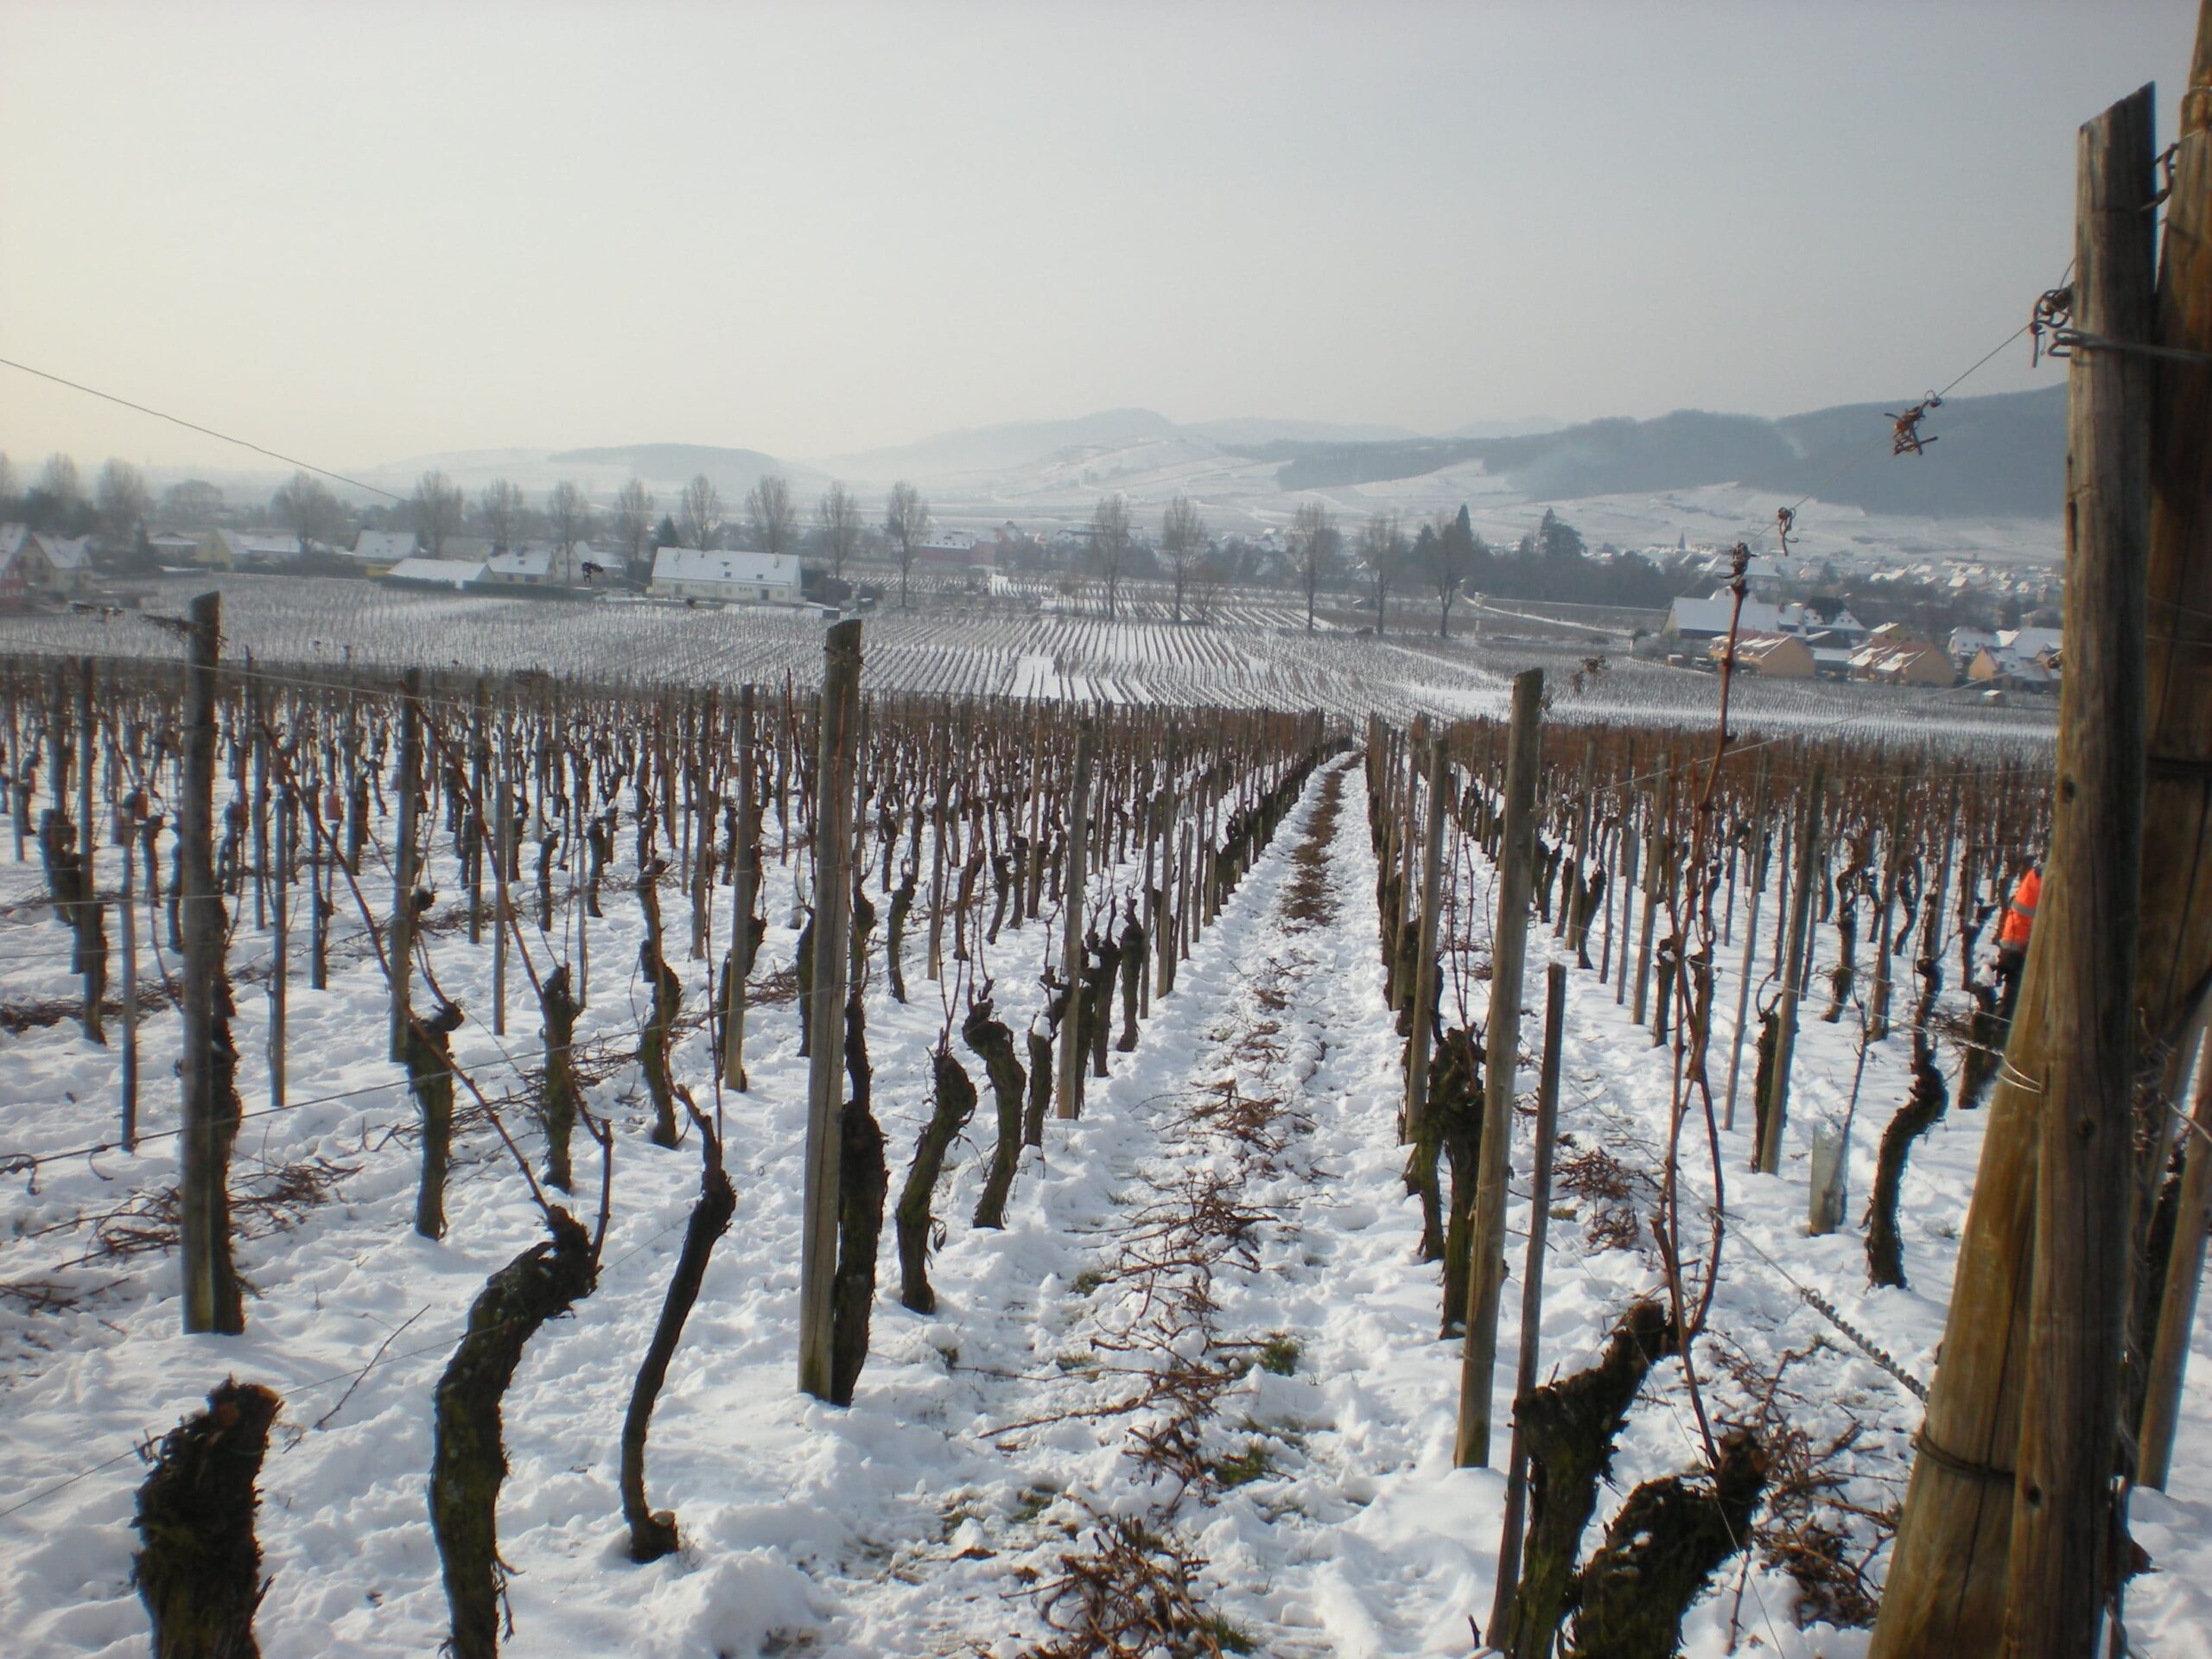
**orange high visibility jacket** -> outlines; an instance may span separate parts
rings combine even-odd
[[[1999,928],[1999,941],[2000,945],[2024,949],[2029,942],[2040,897],[2041,876],[2038,869],[2031,865],[2020,878]]]

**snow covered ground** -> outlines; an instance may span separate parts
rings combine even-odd
[[[968,1225],[988,1141],[988,1093],[939,1199],[934,1317],[901,1310],[887,1224],[872,1357],[849,1411],[813,1403],[794,1387],[799,1169],[805,1073],[788,1003],[753,1016],[750,1093],[719,1100],[741,1210],[715,1256],[652,1425],[647,1491],[677,1516],[687,1548],[651,1567],[627,1561],[615,1489],[617,1430],[699,1179],[696,1147],[653,1148],[631,1069],[590,1090],[618,1125],[612,1223],[598,1291],[533,1338],[505,1402],[510,1464],[499,1518],[521,1655],[1016,1654],[1046,1638],[1050,1593],[1109,1517],[1140,1519],[1196,1560],[1203,1604],[1267,1654],[1466,1655],[1494,1583],[1503,1478],[1451,1466],[1459,1348],[1439,1339],[1439,1271],[1414,1259],[1419,1225],[1395,1130],[1399,1046],[1383,1004],[1362,772],[1347,760],[1317,777],[1109,1079],[1022,1164],[1003,1232]],[[482,1280],[543,1230],[495,1139],[470,1133],[439,1243],[412,1234],[412,1111],[385,1055],[383,993],[373,961],[352,960],[321,994],[292,983],[291,1107],[245,1123],[235,1174],[321,1158],[340,1173],[327,1198],[240,1252],[253,1288],[244,1338],[181,1337],[173,1255],[91,1261],[86,1215],[121,1211],[175,1180],[173,1014],[146,1019],[142,1150],[67,1157],[5,1178],[0,1280],[53,1281],[83,1300],[40,1313],[0,1300],[0,1611],[12,1655],[143,1655],[148,1627],[129,1582],[138,1446],[177,1421],[226,1373],[270,1385],[288,1402],[263,1476],[264,1651],[380,1658],[434,1650],[446,1616],[426,1510],[430,1393]],[[1700,1373],[1716,1418],[1745,1418],[1778,1369],[1780,1420],[1817,1447],[1862,1429],[1834,1463],[1850,1502],[1878,1511],[1898,1497],[1919,1403],[1800,1296],[1813,1287],[1918,1379],[1930,1376],[1982,1118],[1954,1110],[1915,1153],[1903,1207],[1910,1290],[1867,1293],[1859,1220],[1880,1125],[1904,1096],[1904,1035],[1870,1050],[1852,1113],[1856,1023],[1824,1024],[1805,1022],[1781,1177],[1747,1176],[1748,1128],[1723,1136],[1729,1245]],[[2138,1650],[2168,1659],[2212,1653],[2212,1343],[2199,1334],[2171,1497],[2138,1494],[2134,1524],[2156,1565],[2130,1594]],[[1668,1061],[1592,974],[1569,972],[1560,1158],[1601,1147],[1632,1174],[1656,1172],[1669,1092]],[[63,1021],[0,1034],[0,1148],[44,1156],[112,1138],[117,1058]],[[1544,1374],[1586,1364],[1626,1303],[1660,1282],[1648,1250],[1606,1247],[1603,1197],[1555,1187],[1542,1321]],[[1687,1650],[1850,1658],[1865,1633],[1797,1624],[1798,1586],[1777,1567],[1732,1565],[1688,1622]],[[910,941],[911,1004],[868,996],[876,1101],[898,1181],[928,1105],[929,1052],[948,1016]],[[46,917],[36,864],[0,863],[0,1001],[70,995],[64,934]],[[505,1039],[488,1032],[490,954],[448,934],[432,944],[441,982],[473,1013],[454,1048],[487,1086],[518,1086],[537,1025],[516,995]],[[1692,1466],[1698,1451],[1678,1363],[1658,1367],[1630,1416],[1590,1540],[1637,1480]],[[639,1023],[635,906],[610,877],[581,1039],[626,1037]],[[1192,1197],[1210,1193],[1250,1214],[1228,1246],[1202,1249],[1205,1319],[1164,1318],[1201,1269],[1147,1264],[1147,1241],[1194,1242]],[[1849,1120],[1851,1192],[1840,1232],[1807,1236],[1807,1153],[1815,1129]],[[1266,1360],[1205,1392],[1198,1411],[1123,1408],[1173,1355],[1200,1370],[1241,1355]],[[990,951],[1003,1015],[1020,1031],[1048,929],[1033,921]],[[1510,1397],[1530,1128],[1517,1123],[1499,1399]],[[250,1112],[266,1106],[264,997],[240,985],[241,1090]],[[1143,1433],[1180,1420],[1208,1476],[1186,1492],[1143,1452]],[[714,1095],[703,1036],[678,1047],[677,1071],[706,1103]],[[1537,1040],[1548,930],[1537,931],[1522,1041]],[[787,900],[770,903],[769,969],[791,958]],[[670,952],[696,1003],[702,966]],[[1716,1198],[1693,1160],[1694,1213]],[[1725,1056],[1731,972],[1716,995]],[[264,948],[247,918],[237,957]]]

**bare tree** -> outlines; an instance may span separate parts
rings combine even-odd
[[[746,496],[745,509],[749,532],[758,549],[772,556],[785,552],[796,537],[798,517],[786,480],[779,475],[765,475],[759,480]]]
[[[112,457],[104,464],[96,486],[95,500],[102,522],[111,537],[125,537],[141,526],[151,506],[151,493],[141,472],[135,465]]]
[[[1179,624],[1184,620],[1185,604],[1191,583],[1206,554],[1207,526],[1197,505],[1185,496],[1179,494],[1171,500],[1163,520],[1160,544],[1173,587],[1173,620]]]
[[[478,514],[496,553],[507,553],[523,536],[527,510],[524,497],[519,487],[504,478],[493,480],[480,494]]]
[[[5,452],[0,452],[0,502],[10,499],[16,495],[15,471]]]
[[[66,454],[57,452],[51,454],[42,465],[33,486],[34,491],[47,495],[61,506],[72,506],[83,500],[83,492],[79,470],[73,458]]]
[[[926,536],[931,518],[927,501],[912,483],[902,480],[895,483],[887,497],[885,531],[893,545],[900,572],[900,607],[907,608],[909,578],[916,545]]]
[[[188,529],[212,528],[226,505],[220,488],[204,480],[190,479],[169,486],[162,492],[160,504],[162,515],[173,525]]]
[[[845,567],[860,543],[864,527],[859,502],[840,481],[833,481],[818,502],[815,513],[823,550],[830,559],[832,577],[842,582]]]
[[[563,586],[573,586],[575,579],[575,554],[576,546],[589,536],[591,512],[585,493],[573,482],[563,480],[555,485],[547,496],[546,516],[561,561],[561,581]]]
[[[420,474],[410,506],[417,533],[431,557],[442,557],[446,539],[460,529],[465,501],[464,494],[442,471],[430,470]]]
[[[1488,550],[1471,529],[1467,509],[1463,505],[1456,515],[1440,513],[1434,521],[1423,526],[1414,549],[1412,563],[1426,572],[1438,595],[1440,608],[1440,638],[1449,638],[1449,615],[1453,603],[1489,557]]]
[[[614,518],[624,550],[626,573],[633,582],[642,580],[640,567],[645,563],[646,542],[652,532],[655,499],[639,479],[632,477],[624,484],[615,498]]]
[[[317,542],[334,542],[343,527],[343,509],[329,488],[320,480],[302,469],[276,492],[270,505],[277,516],[292,530],[301,555],[305,556]]]
[[[1101,498],[1094,508],[1090,527],[1092,554],[1104,582],[1109,616],[1116,615],[1119,583],[1129,563],[1133,543],[1131,515],[1126,495],[1116,493]]]
[[[1387,631],[1389,592],[1396,580],[1407,548],[1399,518],[1395,513],[1378,513],[1371,516],[1362,527],[1359,542],[1359,561],[1372,587],[1378,635]]]
[[[1333,514],[1321,501],[1310,500],[1301,503],[1296,511],[1291,533],[1291,548],[1306,601],[1306,631],[1313,631],[1318,588],[1325,576],[1333,569],[1343,541]]]
[[[680,504],[681,524],[689,545],[703,550],[711,546],[723,523],[724,505],[715,486],[703,474],[696,474],[684,487]]]

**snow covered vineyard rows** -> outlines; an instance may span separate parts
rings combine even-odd
[[[1503,714],[1510,676],[1530,664],[1548,670],[1555,722],[1697,727],[1710,721],[1712,677],[1612,653],[1599,673],[1578,672],[1592,647],[1495,636],[1441,640],[1419,627],[1375,638],[1346,616],[1306,632],[1301,607],[1255,594],[1222,603],[1205,621],[1173,625],[1149,604],[1116,620],[1053,600],[944,596],[914,613],[892,612],[869,622],[868,683],[872,690],[971,697],[1059,698],[1178,708],[1235,707],[1322,713],[1348,721]],[[790,611],[621,601],[590,603],[399,591],[355,581],[226,575],[219,579],[233,652],[320,679],[413,665],[455,672],[543,672],[571,681],[626,689],[820,683],[823,624]],[[2048,709],[1983,707],[1976,690],[1933,691],[1745,677],[1735,691],[1738,723],[1748,731],[1831,731],[1893,741],[1929,741],[1981,760],[2047,752],[2052,728]],[[180,656],[179,639],[134,613],[0,617],[0,651],[139,659]]]
[[[1500,722],[1333,729],[1313,715],[1093,707],[982,701],[874,694],[854,731],[852,997],[820,1009],[814,852],[823,806],[817,670],[743,696],[424,676],[410,704],[394,679],[248,668],[231,657],[219,681],[210,869],[223,904],[234,1084],[226,1229],[246,1286],[240,1336],[180,1335],[181,931],[175,884],[187,745],[175,670],[22,660],[0,671],[14,861],[0,846],[1,1375],[9,1395],[0,1579],[13,1652],[143,1653],[149,1616],[131,1583],[137,1455],[228,1375],[282,1398],[259,1474],[263,1650],[385,1656],[498,1642],[491,1517],[518,1653],[1465,1654],[1497,1586],[1515,1363],[1502,1345],[1491,1468],[1454,1466],[1507,744]],[[1576,1379],[1605,1353],[1626,1386],[1610,1481],[1566,1535],[1560,1503],[1531,1513],[1529,1572],[1592,1577],[1632,1487],[1695,1471],[1740,1427],[1763,1478],[1745,1530],[1688,1615],[1689,1651],[1858,1652],[1945,1306],[1994,1052],[1990,912],[2048,820],[2044,772],[2015,759],[1825,738],[1749,742],[1720,769],[1705,854],[1712,948],[1685,881],[1698,754],[1679,734],[1596,723],[1549,734],[1532,874],[1533,944],[1568,972],[1538,1378]],[[841,1023],[842,1173],[830,1402],[800,1392],[810,1067]],[[2191,1566],[2209,1501],[2187,1449],[2209,1404],[2190,1380],[2171,1495],[2138,1494],[2134,1529],[2161,1571],[2135,1586],[2132,1628],[2158,1653],[2202,1648],[2212,1611]],[[1740,994],[1751,1039],[1773,1005],[1791,897],[1804,892],[1801,1016],[1768,1174],[1740,1174],[1778,1069],[1744,1043],[1742,1101],[1725,1117]],[[1839,1128],[1847,1192],[1895,1177],[1894,1282],[1868,1289],[1877,1229],[1830,1188],[1827,1231],[1804,1224],[1815,1152]],[[506,1344],[503,1485],[460,1478],[461,1378],[500,1370],[478,1338]],[[1714,1056],[1717,1161],[1694,1119],[1668,1201],[1682,1014]],[[1406,1112],[1429,823],[1437,822],[1430,1079]],[[1498,1212],[1516,1306],[1532,1204],[1533,1123],[1503,1116],[1513,1177]],[[1656,1325],[1608,1338],[1676,1282],[1707,1313],[1689,1357]],[[1875,1135],[1928,1071],[1953,1096],[1898,1160]],[[121,1149],[125,1034],[137,1045],[137,1148]],[[716,1242],[715,1160],[734,1185],[735,1223]],[[409,965],[401,1062],[387,958]],[[1830,779],[1816,835],[1801,815],[1815,767]],[[473,1581],[465,1529],[445,1502],[483,1518]],[[1715,1275],[1702,1249],[1714,1213],[1728,1217]],[[124,1018],[125,913],[137,1014]]]

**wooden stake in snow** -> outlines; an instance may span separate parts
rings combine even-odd
[[[1531,1208],[1521,1316],[1516,1401],[1528,1396],[1535,1387],[1539,1358],[1543,1268],[1548,1220],[1566,1003],[1566,968],[1555,961],[1548,965],[1545,1033],[1541,1066],[1535,1160],[1531,1179]],[[1526,1457],[1522,1428],[1516,1415],[1509,1455],[1507,1499],[1499,1552],[1497,1579],[1489,1629],[1496,1635],[1510,1628],[1519,1568],[1527,1489]]]
[[[243,1331],[242,1297],[231,1256],[227,1189],[228,1155],[239,1117],[233,1079],[236,1057],[230,1048],[227,979],[224,962],[228,916],[214,878],[213,852],[213,791],[216,766],[216,683],[220,635],[220,597],[212,593],[196,598],[191,607],[182,742],[183,791],[179,805],[178,901],[184,948],[180,1076],[181,1084],[180,1199],[184,1331],[188,1334],[216,1332],[234,1334]]]
[[[1485,1092],[1480,1166],[1470,1261],[1469,1295],[1454,1459],[1457,1467],[1486,1465],[1490,1453],[1497,1333],[1503,1270],[1505,1192],[1517,1071],[1517,1043],[1529,921],[1542,691],[1541,671],[1530,669],[1515,677],[1505,788],[1505,810],[1485,1047]]]
[[[1075,1119],[1080,1110],[1084,1057],[1082,1020],[1077,1016],[1085,956],[1083,925],[1095,728],[1094,719],[1087,715],[1078,722],[1073,786],[1068,801],[1066,848],[1067,885],[1064,899],[1063,979],[1070,995],[1069,1011],[1061,1021],[1055,1116],[1062,1119]]]
[[[1405,1092],[1401,1128],[1401,1141],[1418,1143],[1426,1124],[1431,1051],[1434,1041],[1434,1007],[1437,998],[1437,938],[1440,924],[1448,770],[1444,740],[1438,736],[1428,744],[1427,807],[1423,836],[1423,871],[1412,995],[1411,1030],[1405,1069]],[[1434,1182],[1433,1162],[1425,1165],[1425,1181]]]
[[[802,1249],[798,1383],[803,1391],[823,1400],[832,1399],[833,1284],[837,1263],[844,1046],[836,1035],[843,1030],[852,881],[850,873],[855,762],[853,737],[858,713],[861,624],[855,618],[834,625],[828,632],[819,725],[812,948],[812,1027]]]

